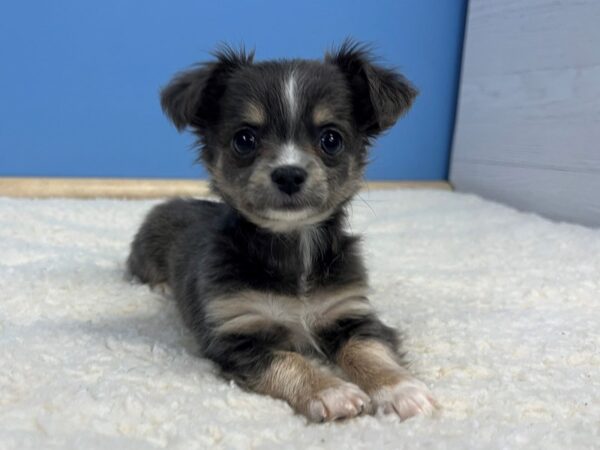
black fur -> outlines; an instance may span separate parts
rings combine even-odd
[[[357,245],[357,238],[344,233],[342,225],[345,216],[342,209],[318,226],[323,232],[322,243],[311,270],[304,280],[300,275],[304,270],[298,250],[298,233],[277,234],[254,225],[226,204],[201,200],[176,199],[153,208],[135,237],[128,263],[129,272],[145,283],[152,285],[166,283],[171,287],[183,319],[200,344],[203,354],[213,360],[230,376],[245,381],[252,366],[269,358],[269,352],[276,350],[295,350],[289,331],[277,326],[252,335],[219,336],[213,332],[214,323],[206,323],[204,311],[206,303],[220,296],[251,289],[291,296],[302,296],[306,283],[313,290],[366,282],[366,274]],[[395,349],[398,345],[397,334],[372,315],[359,319],[344,319],[319,332],[318,338],[324,352],[333,360],[337,350],[348,338],[357,335],[380,338]]]
[[[161,103],[163,110],[170,118],[179,131],[190,125],[204,131],[219,118],[219,101],[225,90],[229,76],[241,67],[252,63],[254,56],[253,52],[247,54],[243,49],[237,52],[225,46],[224,48],[214,53],[217,61],[199,65],[196,69],[180,73],[174,79],[161,93]]]
[[[203,160],[211,174],[213,190],[223,198],[223,203],[200,200],[176,199],[154,207],[133,240],[127,268],[135,278],[151,285],[166,283],[171,287],[183,318],[200,344],[203,355],[214,361],[226,375],[251,389],[270,365],[276,351],[298,351],[335,361],[338,351],[351,338],[377,339],[397,353],[399,342],[398,334],[372,314],[341,316],[327,326],[313,329],[314,340],[301,347],[291,328],[275,321],[261,329],[218,331],[221,324],[207,316],[207,308],[213,301],[250,290],[302,300],[319,291],[336,292],[350,286],[367,285],[367,277],[358,246],[358,238],[344,232],[345,206],[360,186],[369,140],[390,127],[411,104],[417,92],[402,75],[374,64],[368,49],[347,41],[322,61],[288,60],[254,63],[252,53],[236,52],[226,48],[216,54],[216,60],[177,75],[161,94],[162,108],[179,130],[189,127],[198,136]],[[300,193],[293,196],[281,193],[271,183],[269,175],[286,145],[302,156],[308,178]],[[259,146],[253,154],[241,156],[232,149],[232,136],[246,126],[256,131]],[[319,149],[319,136],[324,128],[337,130],[343,138],[343,151],[334,156]],[[331,123],[320,125],[313,122],[316,106],[324,108]],[[306,219],[301,213],[298,221],[285,219],[285,214],[310,211]],[[244,115],[250,107],[259,123],[247,123]]]
[[[412,103],[418,92],[414,86],[400,73],[392,70],[381,67],[374,63],[368,47],[351,41],[345,41],[340,48],[326,55],[326,60],[338,66],[345,75],[351,87],[352,93],[353,108],[357,124],[367,134],[375,136],[393,125],[401,115],[411,107]]]

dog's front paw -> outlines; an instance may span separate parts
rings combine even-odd
[[[384,414],[396,413],[402,421],[419,414],[427,416],[432,415],[438,406],[433,396],[425,384],[418,380],[413,378],[403,380],[392,386],[386,386],[379,389],[371,396],[374,406],[377,411],[381,410]]]
[[[316,422],[320,422],[351,418],[359,415],[364,411],[368,410],[370,403],[370,397],[357,386],[351,383],[344,382],[338,385],[324,389],[316,393],[312,398],[308,400],[306,407],[306,414],[309,419]]]

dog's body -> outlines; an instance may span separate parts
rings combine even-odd
[[[163,107],[179,129],[190,126],[201,139],[203,160],[212,175],[213,189],[224,199],[224,203],[177,199],[158,206],[149,215],[133,242],[127,268],[133,276],[150,285],[169,284],[185,322],[198,340],[204,356],[214,361],[224,374],[246,388],[286,400],[297,411],[316,421],[353,417],[365,411],[395,412],[402,418],[433,411],[434,403],[427,389],[403,367],[397,333],[377,319],[367,299],[367,277],[355,237],[344,232],[345,206],[360,186],[369,140],[390,126],[410,104],[416,92],[402,76],[372,64],[366,51],[347,43],[334,55],[328,55],[325,62],[299,60],[253,63],[252,56],[227,50],[218,55],[218,60],[178,76],[162,93]],[[330,368],[315,363],[315,359],[328,363]]]

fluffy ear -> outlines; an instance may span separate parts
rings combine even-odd
[[[379,66],[374,63],[372,54],[366,46],[356,43],[351,40],[346,40],[338,49],[326,54],[325,61],[336,65],[345,74],[352,91],[354,112],[357,122],[363,131],[370,135],[377,135],[393,125],[401,115],[409,109],[418,92],[414,86],[402,75],[396,71]]]
[[[246,53],[243,48],[238,51],[226,46],[213,53],[217,60],[211,62],[201,63],[195,68],[177,74],[169,84],[160,93],[162,109],[171,120],[179,131],[189,126],[194,127],[200,134],[212,123],[218,119],[219,109],[219,101],[225,90],[229,76],[241,66],[251,64],[254,56],[254,52]]]

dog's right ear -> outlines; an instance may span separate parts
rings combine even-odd
[[[196,68],[177,74],[173,79],[161,92],[161,105],[163,110],[179,131],[189,126],[201,134],[213,123],[219,118],[219,102],[226,88],[227,82],[231,74],[240,67],[253,63],[254,52],[246,53],[243,48],[238,51],[226,46],[224,46],[213,54],[217,60],[200,64]]]

